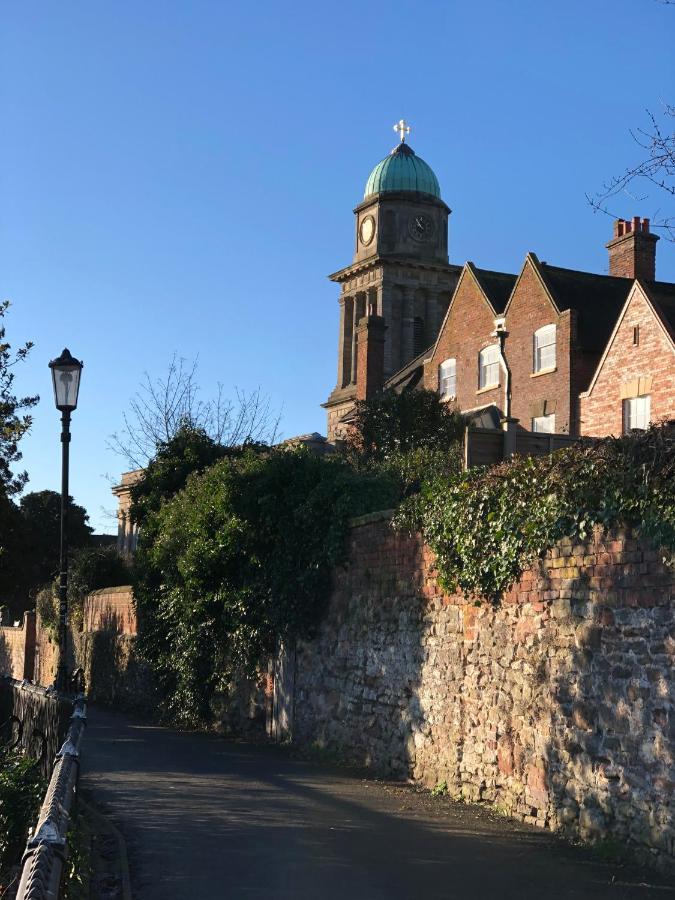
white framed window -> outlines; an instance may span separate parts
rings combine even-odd
[[[534,417],[532,420],[532,431],[536,433],[555,433],[555,414],[551,414]]]
[[[447,359],[440,364],[439,369],[439,386],[441,398],[446,399],[456,396],[456,359]]]
[[[646,395],[623,400],[623,415],[624,433],[628,433],[634,429],[645,430],[649,427],[651,411],[651,399],[650,395]]]
[[[533,356],[533,369],[534,373],[555,368],[556,364],[556,324],[550,324],[539,329],[534,333]]]
[[[495,386],[499,385],[499,377],[500,359],[499,346],[495,344],[485,348],[479,353],[479,389]]]

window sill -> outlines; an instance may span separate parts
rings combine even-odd
[[[479,389],[475,392],[478,396],[487,392],[495,390],[502,386],[498,383],[489,385]]]
[[[531,373],[529,377],[534,378],[553,373],[557,371],[557,366],[549,368],[540,370],[537,372]]]

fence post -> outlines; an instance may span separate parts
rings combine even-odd
[[[504,435],[504,439],[503,448],[504,446],[503,458],[507,459],[514,455],[516,451],[516,443],[517,427],[519,419],[509,416],[505,416],[501,418],[501,422]]]

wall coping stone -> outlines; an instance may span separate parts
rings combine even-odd
[[[374,512],[353,518],[349,521],[349,525],[351,528],[355,528],[381,521],[391,520],[393,517],[396,511],[395,509],[387,509]]]
[[[122,586],[106,587],[92,591],[87,595],[90,597],[104,595],[114,593],[127,593],[132,592],[133,588],[131,585],[124,585]]]

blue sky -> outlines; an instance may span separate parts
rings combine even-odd
[[[392,125],[402,116],[414,124],[410,144],[434,168],[450,208],[450,260],[517,272],[528,249],[558,265],[604,272],[611,221],[589,209],[584,195],[641,157],[628,128],[646,124],[645,111],[675,100],[675,9],[652,0],[428,2],[229,2],[109,2],[7,3],[0,8],[0,297],[12,300],[7,334],[15,344],[30,337],[37,346],[16,377],[20,392],[41,392],[34,428],[22,446],[31,489],[59,488],[59,421],[52,402],[47,362],[65,346],[85,361],[79,407],[73,418],[71,490],[99,530],[114,530],[109,482],[127,466],[106,445],[144,374],[163,375],[173,352],[199,360],[199,379],[206,398],[220,381],[230,390],[261,387],[281,414],[284,436],[326,428],[322,403],[335,383],[338,312],[336,288],[324,276],[350,262],[353,243],[352,207],[360,200],[369,171],[396,143]],[[645,199],[623,196],[615,205],[619,216],[652,216],[663,204],[656,193]],[[657,254],[657,277],[675,281],[675,247],[662,239]]]

